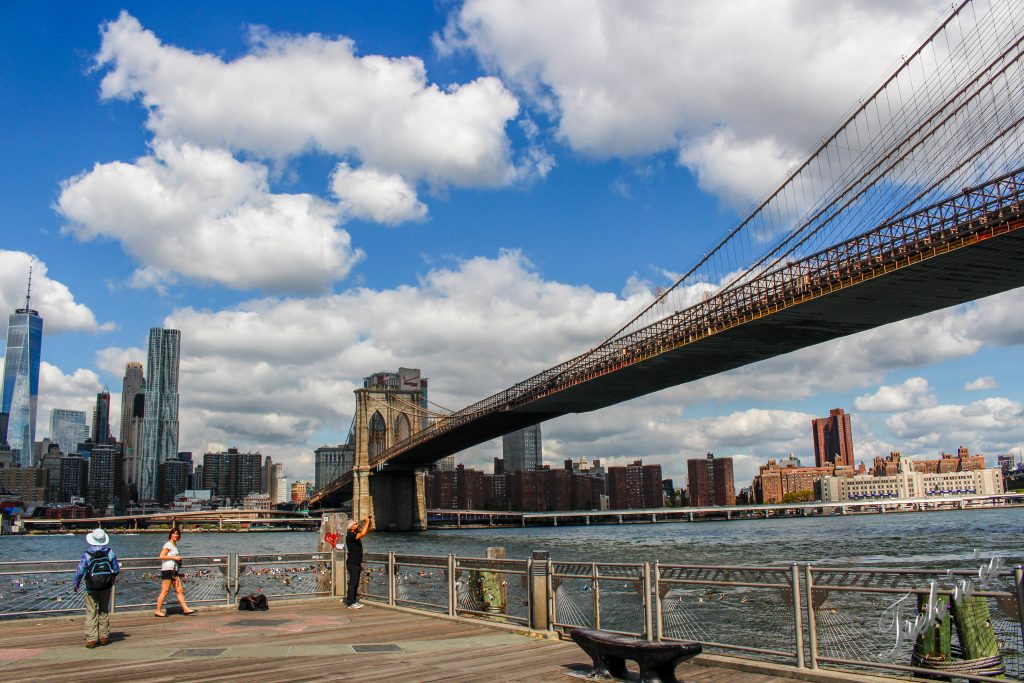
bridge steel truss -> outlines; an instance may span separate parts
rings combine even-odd
[[[573,406],[557,399],[569,389],[657,359],[665,354],[883,276],[1024,228],[1024,167],[883,224],[804,258],[779,265],[641,329],[606,341],[601,345],[450,415],[432,417],[428,427],[370,459],[369,466],[380,471],[396,458],[408,464],[425,463],[514,429],[565,414],[596,409],[615,401]],[[351,477],[347,474],[319,493],[314,501],[321,501],[351,486]],[[664,388],[672,383],[634,391],[627,399]]]

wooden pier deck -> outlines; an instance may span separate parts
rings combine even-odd
[[[148,613],[115,613],[111,621],[112,643],[95,649],[84,648],[82,615],[4,621],[0,626],[0,675],[9,680],[48,682],[73,680],[166,682],[258,680],[263,683],[321,680],[357,681],[378,680],[419,682],[438,681],[481,682],[517,681],[570,683],[588,663],[588,657],[572,642],[538,638],[508,630],[371,606],[358,610],[347,610],[334,599],[272,602],[270,612],[245,612],[211,607],[192,617],[169,611],[169,618],[159,619]],[[701,663],[680,664],[676,673],[681,680],[697,683],[786,683],[785,672],[752,673],[722,666],[714,657],[703,657]],[[881,680],[845,676],[818,680]]]

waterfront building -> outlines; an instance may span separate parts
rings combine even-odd
[[[336,479],[349,471],[353,468],[355,453],[354,443],[335,446],[324,446],[314,450],[314,487],[320,491]]]
[[[126,444],[131,441],[133,432],[132,418],[135,401],[137,396],[144,396],[145,388],[145,381],[142,362],[131,361],[126,363],[124,376],[122,382],[120,426],[119,437],[121,443]]]
[[[565,469],[552,469],[546,466],[536,470],[520,470],[511,474],[488,474],[459,464],[454,472],[440,471],[427,472],[425,480],[427,507],[433,509],[454,509],[546,511],[590,510],[601,509],[605,491],[603,479],[574,473]]]
[[[74,410],[58,408],[51,410],[49,426],[51,442],[58,444],[62,453],[67,454],[76,452],[79,443],[84,442],[89,435],[85,411]]]
[[[139,468],[140,472],[138,487],[140,500],[154,500],[157,496],[157,469],[160,463],[174,459],[178,451],[178,435],[179,431],[178,408],[179,399],[178,388],[180,357],[180,331],[171,329],[151,328],[149,333],[144,411],[143,444]]]
[[[851,416],[838,408],[831,410],[828,417],[812,420],[812,432],[816,466],[821,467],[828,465],[854,467],[854,455],[852,433]]]
[[[102,391],[97,394],[96,403],[93,410],[93,414],[91,438],[94,444],[106,444],[111,441],[110,420],[110,395],[108,387],[104,387]]]
[[[296,481],[291,484],[290,490],[291,494],[290,498],[291,502],[298,504],[302,503],[309,499],[313,492],[313,482],[307,481]]]
[[[941,453],[938,459],[903,458],[899,451],[893,451],[886,458],[876,457],[872,471],[877,476],[889,476],[899,473],[902,461],[910,461],[912,470],[925,473],[942,473],[967,471],[985,468],[985,458],[982,454],[971,455],[967,447],[961,446],[955,454]]]
[[[900,470],[897,474],[880,476],[860,475],[848,477],[823,477],[821,481],[822,502],[839,502],[865,500],[894,500],[964,495],[998,495],[1005,492],[1001,470],[995,468],[975,470],[927,473],[915,470],[909,460],[900,461]]]
[[[271,493],[271,500],[275,505],[288,502],[289,498],[289,491],[288,480],[284,473],[284,465],[280,463],[275,464],[273,485]]]
[[[487,509],[498,510],[510,510],[510,502],[508,492],[508,478],[502,473],[496,473],[494,474],[485,474],[485,481],[488,492],[488,498]]]
[[[203,489],[198,490],[192,489],[188,489],[183,492],[178,494],[175,499],[168,507],[175,511],[198,511],[213,509],[213,499],[211,491]]]
[[[520,469],[505,475],[509,478],[509,493],[512,509],[523,511],[549,511],[547,498],[546,475],[552,470],[538,469]],[[506,467],[509,460],[506,459]]]
[[[89,457],[86,499],[90,506],[97,511],[102,511],[108,506],[122,501],[123,479],[123,463],[120,447],[114,444],[94,444]]]
[[[48,470],[41,467],[6,467],[0,469],[0,488],[20,498],[28,507],[41,505],[45,503],[48,489]]]
[[[253,492],[243,497],[242,502],[242,507],[247,510],[253,510],[268,511],[274,509],[274,504],[269,495],[265,493],[257,493]]]
[[[6,442],[12,450],[18,453],[20,465],[24,467],[33,467],[33,449],[37,412],[43,319],[30,307],[31,269],[24,307],[17,309],[9,317],[2,391],[0,395],[0,412],[7,414]]]
[[[261,493],[262,456],[259,452],[241,453],[238,448],[229,448],[228,451],[204,454],[203,470],[203,489],[211,490],[213,496],[230,499],[236,502],[240,501],[250,493]]]
[[[687,459],[688,481],[688,504],[693,507],[726,506],[736,505],[736,498],[733,474],[733,462],[731,457],[715,458],[713,454],[709,452],[704,459]]]
[[[1010,474],[1016,472],[1018,468],[1017,467],[1016,456],[1010,452],[1009,454],[1001,454],[997,456],[997,467],[1002,470],[1006,474]]]
[[[441,471],[428,472],[425,478],[425,487],[426,507],[436,509],[458,509],[457,476],[455,472]]]
[[[530,470],[539,469],[543,463],[542,441],[540,424],[524,428],[503,436],[502,441],[504,468],[505,473],[511,474],[523,470]]]
[[[642,460],[636,460],[631,464],[624,467],[614,466],[608,468],[608,490],[609,502],[612,509],[642,509],[663,507],[662,478],[662,470],[660,465],[643,465]]]
[[[486,479],[482,471],[466,468],[463,464],[459,464],[455,470],[456,480],[456,500],[458,509],[471,510],[481,510],[487,507],[489,493]]]
[[[158,466],[158,476],[159,486],[158,499],[161,504],[166,505],[174,501],[177,496],[189,488],[188,482],[192,469],[192,464],[190,460],[175,459],[166,461]]]
[[[274,485],[274,464],[271,456],[267,455],[261,469],[261,477],[260,492],[270,494]]]
[[[61,458],[60,475],[60,502],[70,502],[74,499],[85,499],[88,482],[88,460],[78,453],[66,454]]]
[[[823,467],[803,467],[791,464],[794,460],[799,463],[798,459],[792,458],[779,464],[771,458],[766,465],[760,466],[758,475],[753,480],[752,493],[757,503],[764,504],[817,500],[820,496],[820,482],[823,477],[836,475],[836,467],[830,464]],[[853,471],[848,468],[841,468],[851,475]]]
[[[55,502],[60,500],[61,465],[62,453],[59,445],[55,443],[50,443],[46,451],[41,457],[39,466],[47,471],[47,490],[45,498],[47,502]]]

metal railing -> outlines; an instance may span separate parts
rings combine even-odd
[[[252,555],[223,555],[184,558],[180,570],[189,604],[233,604],[239,595],[258,592],[277,598],[307,597],[334,594],[331,553]],[[0,562],[0,617],[44,616],[84,611],[84,585],[78,593],[72,590],[78,560],[37,562]],[[154,606],[161,587],[161,561],[156,558],[119,558],[121,570],[114,588],[115,608],[128,609]]]
[[[319,595],[332,595],[334,591],[334,573],[332,569],[332,553],[234,555],[233,595],[245,595],[253,593],[263,593],[269,597],[282,598]]]
[[[529,587],[529,560],[519,560],[406,555],[391,553],[367,553],[364,557],[360,594],[364,600],[452,616],[463,616],[525,625],[529,624],[531,597]]]
[[[699,642],[709,651],[786,663],[801,669],[823,668],[924,675],[948,680],[993,681],[1024,680],[1024,570],[1019,566],[1007,570],[994,560],[974,571],[829,567],[795,563],[788,566],[717,566],[634,563],[553,562],[542,551],[525,560],[366,553],[359,589],[365,601],[428,613],[565,632],[578,627],[590,627],[651,640]],[[239,595],[258,591],[276,599],[345,594],[344,553],[236,555],[186,558],[182,570],[189,602],[233,604]],[[77,561],[0,563],[0,618],[81,612],[84,594],[71,592]],[[152,606],[160,587],[159,559],[126,558],[115,590],[117,607]],[[945,660],[923,646],[922,634],[946,652]]]

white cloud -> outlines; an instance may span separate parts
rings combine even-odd
[[[391,225],[396,225],[404,221],[419,220],[427,215],[427,207],[418,201],[415,190],[399,174],[386,174],[370,169],[353,169],[346,163],[339,163],[331,177],[331,189],[341,202],[341,206],[346,215]]]
[[[282,291],[318,291],[345,275],[363,254],[351,248],[349,234],[337,227],[339,208],[308,194],[274,194],[268,190],[268,170],[256,162],[239,162],[227,151],[204,149],[191,144],[155,143],[150,154],[131,164],[116,162],[96,165],[92,170],[64,182],[56,207],[70,222],[64,229],[83,241],[106,237],[119,240],[130,255],[143,265],[136,274],[136,283],[151,284],[173,281],[175,274],[240,289],[255,288]]]
[[[306,298],[260,298],[223,310],[176,309],[163,324],[182,331],[181,394],[181,449],[203,450],[210,442],[259,449],[288,464],[292,476],[310,476],[309,453],[325,439],[344,439],[354,406],[353,392],[370,372],[402,366],[421,368],[431,381],[431,400],[456,410],[585,349],[606,331],[608,319],[621,319],[647,297],[645,292],[626,300],[611,294],[544,280],[518,252],[506,252],[493,259],[477,258],[427,273],[417,285],[380,291],[353,289],[337,294]],[[119,377],[127,360],[144,360],[139,349],[110,348],[98,353],[97,364]]]
[[[946,7],[936,0],[896,3],[818,3],[799,0],[729,2],[623,1],[593,3],[586,0],[531,4],[529,11],[513,0],[467,0],[452,15],[443,36],[434,37],[442,52],[466,48],[529,96],[532,102],[556,120],[561,138],[574,149],[598,157],[635,155],[681,149],[681,161],[692,168],[705,188],[732,201],[751,201],[763,194],[791,159],[801,157],[811,144],[919,37],[928,22]],[[725,170],[715,152],[750,165]]]
[[[85,411],[87,423],[91,424],[92,410],[96,403],[96,395],[103,387],[96,373],[88,369],[77,369],[70,374],[66,374],[58,367],[43,360],[40,365],[40,379],[39,404],[37,410],[37,440],[49,434],[49,419],[51,410],[58,408]],[[116,407],[113,399],[111,407],[120,413],[119,400]],[[112,420],[112,424],[118,424]]]
[[[991,454],[1019,449],[1024,440],[1024,407],[1017,401],[1001,397],[985,398],[966,405],[939,405],[892,416],[886,422],[889,431],[904,444],[904,452],[933,452],[943,449],[948,451],[960,445],[969,446],[972,451]],[[994,459],[989,459],[989,465],[993,464]]]
[[[772,180],[780,178],[798,160],[793,149],[783,149],[777,140],[767,137],[756,140],[739,140],[733,131],[720,129],[686,142],[679,153],[679,162],[693,170],[701,189],[738,208],[746,208],[746,204],[763,194]]]
[[[969,391],[975,391],[990,390],[998,388],[999,385],[997,381],[991,376],[986,375],[964,384],[964,390]]]
[[[871,412],[888,412],[905,410],[915,407],[921,407],[934,403],[934,397],[930,395],[928,381],[922,377],[911,377],[899,386],[882,386],[874,394],[858,396],[855,400],[855,408],[860,411]]]
[[[356,156],[365,167],[439,185],[498,186],[510,183],[515,175],[504,126],[518,114],[518,101],[496,78],[488,77],[444,88],[428,83],[423,62],[416,57],[357,56],[354,42],[343,37],[276,35],[261,27],[251,31],[249,53],[228,63],[211,54],[197,54],[165,44],[124,11],[118,19],[102,26],[102,46],[95,63],[105,73],[100,90],[104,98],[139,99],[148,111],[147,126],[160,138],[186,140],[207,147],[225,147],[279,160],[315,149],[341,157]]]
[[[44,321],[44,334],[78,331],[94,332],[114,329],[113,323],[98,323],[92,310],[84,304],[78,303],[66,285],[49,277],[46,263],[24,252],[0,249],[0,310],[10,312],[24,307],[30,264],[32,269],[31,307],[38,312]],[[6,338],[8,318],[6,313],[0,317],[0,335]]]

